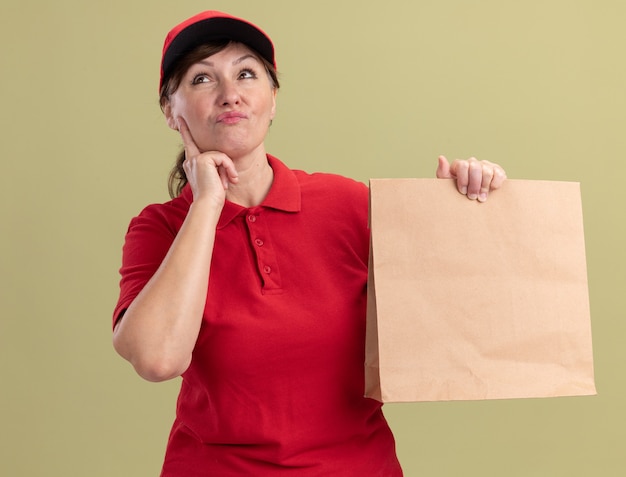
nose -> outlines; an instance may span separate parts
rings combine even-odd
[[[223,81],[220,85],[220,93],[218,97],[218,101],[220,105],[224,106],[240,104],[239,103],[241,99],[240,96],[239,89],[235,83],[231,81]]]

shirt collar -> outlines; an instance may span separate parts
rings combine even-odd
[[[301,193],[300,184],[294,172],[290,169],[278,159],[268,154],[268,161],[273,170],[274,176],[272,185],[268,194],[260,206],[267,207],[287,212],[299,212],[301,209]]]
[[[268,154],[267,159],[273,171],[273,181],[269,192],[264,200],[258,207],[264,207],[291,213],[298,213],[301,209],[301,191],[299,182],[294,172],[278,159]],[[244,215],[249,209],[234,203],[226,200],[219,219],[217,227],[219,229],[223,228],[235,218],[240,215]],[[186,184],[180,196],[191,205],[193,195],[190,186]]]

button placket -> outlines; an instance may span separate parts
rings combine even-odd
[[[263,284],[263,291],[281,289],[281,283],[276,256],[273,248],[271,242],[266,218],[259,212],[253,210],[246,216],[246,223],[248,230],[252,248],[256,258],[257,269]]]

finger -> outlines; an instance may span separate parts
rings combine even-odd
[[[470,181],[469,174],[470,169],[468,161],[454,160],[450,167],[452,177],[456,177],[457,188],[460,193],[466,195],[468,192],[468,186]]]
[[[229,185],[229,181],[228,174],[225,167],[218,166],[217,169],[222,185],[224,189],[228,189]]]
[[[234,183],[238,182],[238,177],[237,172],[226,160],[221,165],[217,166],[217,171],[219,175],[222,185],[224,189],[228,189],[230,183]]]
[[[467,161],[469,169],[468,173],[467,196],[469,199],[474,200],[478,198],[480,193],[483,180],[483,165],[478,161],[474,158],[471,158]]]
[[[494,166],[490,163],[485,160],[482,164],[482,180],[478,197],[478,201],[485,202],[492,187],[492,183],[494,176]]]
[[[183,144],[187,158],[194,157],[198,156],[201,153],[193,138],[189,129],[188,125],[182,117],[177,117],[180,133],[182,138]]]
[[[452,177],[450,169],[450,165],[446,157],[442,155],[438,157],[438,166],[436,172],[436,178],[450,178]]]
[[[227,155],[220,153],[213,158],[213,159],[223,184],[227,188],[229,182],[234,183],[238,182],[238,173],[235,165],[231,159]]]
[[[503,168],[496,164],[494,164],[494,171],[493,178],[491,184],[491,190],[497,189],[501,187],[507,177],[505,172]]]
[[[182,163],[183,169],[188,180],[192,177],[194,176],[195,171],[197,168],[197,156],[189,157],[187,153],[188,152],[185,152],[186,158]]]

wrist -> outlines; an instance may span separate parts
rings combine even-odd
[[[207,196],[205,197],[201,197],[195,198],[191,204],[189,209],[189,213],[192,214],[198,213],[198,214],[206,217],[207,215],[212,216],[219,218],[224,205],[224,199],[220,200],[216,198]]]

